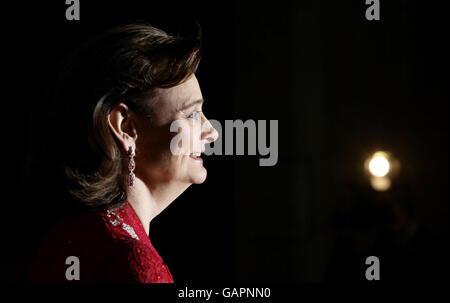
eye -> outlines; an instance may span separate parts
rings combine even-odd
[[[202,111],[194,111],[187,117],[190,119],[194,119],[196,120],[200,118],[201,112]]]

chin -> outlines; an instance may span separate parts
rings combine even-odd
[[[201,184],[205,181],[207,176],[207,172],[205,168],[202,168],[202,170],[196,171],[191,173],[190,176],[191,183],[196,184]]]

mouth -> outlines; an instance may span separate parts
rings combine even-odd
[[[190,156],[191,158],[197,161],[202,161],[201,154],[200,152],[196,153],[191,153]]]

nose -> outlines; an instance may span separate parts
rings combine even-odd
[[[206,119],[202,132],[201,136],[202,142],[204,139],[207,143],[211,143],[217,140],[219,135],[217,131],[212,125],[209,120],[205,117],[205,121]]]

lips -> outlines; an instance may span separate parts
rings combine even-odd
[[[195,160],[202,161],[201,154],[202,153],[191,153],[190,157]]]

